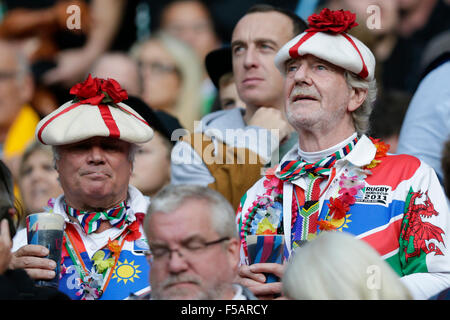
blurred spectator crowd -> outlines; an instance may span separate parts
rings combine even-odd
[[[448,69],[450,52],[450,0],[299,0],[267,1],[245,0],[216,1],[184,0],[167,1],[145,0],[48,0],[44,1],[7,0],[0,3],[0,157],[12,172],[16,199],[23,211],[21,227],[26,214],[42,211],[48,200],[62,193],[56,172],[51,148],[35,141],[35,127],[40,120],[71,98],[68,90],[91,74],[95,77],[116,79],[129,94],[129,103],[155,128],[155,137],[137,150],[131,183],[147,196],[152,196],[171,181],[171,152],[175,142],[171,134],[181,127],[193,133],[199,120],[215,111],[247,107],[238,94],[232,69],[231,36],[235,25],[250,7],[258,3],[270,4],[295,12],[303,19],[324,8],[349,10],[357,14],[359,27],[350,32],[367,44],[376,57],[378,96],[370,122],[369,134],[391,145],[390,153],[407,153],[417,156],[431,165],[444,186],[445,171],[448,177],[449,152],[444,150],[446,141],[450,139],[450,73]],[[441,72],[437,69],[445,66],[447,70]]]

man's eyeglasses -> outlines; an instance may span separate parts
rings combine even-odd
[[[177,249],[172,249],[166,246],[153,244],[149,243],[150,251],[149,255],[151,260],[163,261],[164,260],[170,260],[172,253],[175,252],[181,257],[186,259],[202,252],[207,248],[213,245],[226,241],[230,239],[229,237],[223,237],[213,241],[206,242],[199,240],[191,240],[181,244],[181,246]]]

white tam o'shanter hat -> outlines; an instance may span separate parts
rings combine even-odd
[[[280,49],[275,58],[275,63],[280,72],[285,74],[285,63],[290,59],[294,59],[309,54],[352,72],[364,79],[370,81],[374,79],[374,74],[376,61],[374,55],[366,45],[356,38],[347,33],[348,30],[358,25],[355,21],[357,16],[349,11],[338,10],[334,11],[325,8],[318,14],[313,14],[308,18],[309,28],[288,42]]]
[[[118,82],[113,79],[92,78],[90,74],[87,79],[71,88],[70,93],[76,95],[75,99],[64,104],[41,120],[38,124],[36,130],[36,138],[42,143],[48,145],[62,145],[74,143],[98,136],[116,138],[131,143],[143,143],[149,141],[153,136],[153,131],[149,124],[133,109],[121,101],[128,98],[126,91],[121,88]]]

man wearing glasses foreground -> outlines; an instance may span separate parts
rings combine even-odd
[[[197,186],[168,185],[153,198],[144,222],[144,228],[151,252],[148,259],[151,265],[150,280],[152,290],[150,299],[197,299],[202,300],[211,299],[230,300],[228,299],[240,300],[255,299],[248,289],[233,283],[237,274],[239,262],[239,239],[236,228],[234,211],[229,203],[223,196],[209,188]]]

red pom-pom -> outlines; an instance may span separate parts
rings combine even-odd
[[[336,34],[346,32],[352,28],[359,25],[355,22],[356,18],[356,15],[349,11],[339,10],[333,11],[325,8],[318,14],[313,14],[308,18],[309,28],[305,31],[310,32],[328,32]]]
[[[108,80],[103,80],[101,85],[101,89],[108,94],[113,101],[114,103],[118,103],[124,100],[128,99],[128,97],[127,92],[123,89],[121,87],[119,83],[113,79],[106,79]]]
[[[77,96],[80,99],[84,99],[93,97],[98,95],[99,94],[100,86],[100,80],[97,78],[92,78],[91,74],[89,74],[87,79],[83,82],[75,85],[70,89],[70,94]]]
[[[126,90],[122,89],[119,83],[113,79],[108,79],[106,80],[98,78],[92,78],[91,74],[89,74],[87,79],[83,82],[75,85],[70,89],[70,93],[76,96],[79,100],[83,100],[89,103],[96,105],[101,104],[106,96],[104,95],[107,94],[113,103],[118,103],[129,98]]]

